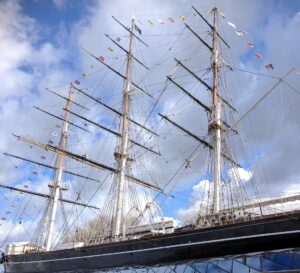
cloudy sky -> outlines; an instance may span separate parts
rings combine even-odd
[[[1,1],[0,2],[0,78],[2,86],[0,94],[0,151],[29,157],[39,161],[44,154],[49,165],[54,163],[54,157],[20,143],[13,137],[12,133],[31,137],[44,143],[50,140],[57,142],[57,121],[33,108],[37,106],[57,115],[63,114],[64,101],[46,91],[46,87],[66,97],[70,81],[80,80],[80,87],[87,88],[89,93],[101,98],[109,104],[120,110],[122,81],[83,51],[81,46],[97,56],[103,56],[106,62],[124,74],[125,55],[103,34],[108,34],[115,40],[119,37],[121,46],[128,47],[128,33],[112,19],[111,14],[128,27],[133,16],[143,34],[138,36],[150,45],[149,49],[136,40],[134,52],[151,70],[146,72],[139,64],[134,63],[133,76],[138,84],[157,98],[165,86],[165,77],[171,74],[193,94],[197,94],[196,88],[207,91],[191,78],[181,78],[183,72],[176,70],[174,58],[185,60],[187,65],[200,75],[209,65],[209,56],[207,50],[194,35],[185,28],[180,16],[206,41],[210,43],[209,29],[192,10],[192,4],[210,21],[209,11],[215,4],[226,18],[219,17],[220,32],[232,48],[222,51],[224,61],[234,67],[234,72],[225,67],[222,75],[228,79],[222,82],[222,94],[231,99],[238,110],[237,119],[277,81],[267,76],[281,77],[291,69],[296,68],[286,80],[295,90],[283,83],[238,125],[240,134],[237,140],[233,140],[231,151],[244,169],[239,172],[246,184],[251,177],[264,194],[276,195],[282,193],[297,192],[300,175],[299,161],[300,87],[300,57],[299,53],[300,1],[296,0],[243,1],[233,0],[204,1],[154,0],[107,0],[91,1],[45,0]],[[181,92],[169,84],[151,117],[145,125],[160,132],[161,138],[148,141],[148,135],[136,133],[138,139],[154,145],[163,155],[160,161],[146,155],[142,159],[147,162],[136,167],[144,179],[164,180],[164,186],[179,169],[179,174],[168,189],[176,198],[160,200],[166,216],[189,218],[197,206],[199,188],[205,187],[210,177],[206,167],[208,152],[201,148],[192,159],[191,168],[180,168],[198,144],[181,132],[164,123],[156,114],[160,112],[167,114],[179,123],[200,136],[207,135],[207,122],[202,110],[187,98],[183,98]],[[51,174],[40,171],[38,177],[31,174],[37,169],[31,165],[0,155],[0,182],[6,185],[29,186],[36,190],[46,190]],[[87,153],[93,158],[112,166],[114,162],[112,156],[116,143],[101,132],[92,127],[88,127],[92,134],[75,134],[70,149],[82,154]],[[4,209],[0,216],[6,219],[1,221],[1,234],[8,233],[24,212],[34,210],[28,204],[29,198],[19,201],[1,189],[0,201]],[[74,107],[79,113],[118,130],[114,115],[86,98],[77,94],[75,100],[91,110],[87,112]],[[140,122],[144,122],[154,103],[145,96],[137,92],[132,100],[136,102],[131,114]],[[76,169],[84,174],[103,179],[103,175],[76,165]],[[97,186],[86,186],[88,194],[82,198],[87,201]],[[103,200],[102,196],[94,200],[94,204],[101,204]],[[209,105],[209,96],[199,95]],[[274,70],[265,69],[266,64],[273,64]],[[83,190],[78,184],[72,194]],[[237,35],[236,31],[245,31],[248,35]],[[249,42],[254,43],[254,49],[245,45]],[[203,75],[206,80],[210,83],[210,75]],[[12,205],[17,207],[18,212],[13,211]],[[244,148],[234,148],[242,143]],[[258,74],[248,73],[240,70],[251,71]],[[31,220],[27,215],[26,220],[29,224]],[[147,167],[151,169],[151,174],[147,173]],[[257,52],[262,58],[254,57]],[[19,233],[24,234],[24,230],[20,228]]]

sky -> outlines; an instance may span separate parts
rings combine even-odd
[[[98,56],[104,56],[105,61],[120,71],[124,71],[124,54],[103,34],[109,34],[113,39],[120,38],[122,46],[127,47],[128,34],[111,18],[111,14],[128,27],[133,16],[142,31],[141,38],[150,45],[149,49],[137,42],[134,54],[150,67],[150,71],[145,71],[136,64],[133,73],[136,82],[157,97],[164,86],[166,76],[171,74],[179,78],[181,71],[176,70],[174,59],[186,60],[190,67],[196,71],[207,68],[209,56],[205,47],[185,27],[179,16],[185,16],[186,22],[197,29],[197,33],[208,41],[207,27],[198,17],[193,15],[192,4],[210,21],[208,11],[215,5],[227,18],[219,18],[221,33],[230,44],[230,50],[224,50],[224,61],[235,68],[233,72],[228,69],[223,73],[230,79],[221,86],[226,88],[226,97],[231,98],[238,110],[237,119],[277,81],[257,74],[278,77],[285,75],[292,67],[296,69],[288,76],[287,81],[295,90],[283,83],[238,125],[239,139],[232,142],[233,147],[242,141],[244,149],[231,150],[245,169],[237,170],[247,189],[253,179],[263,191],[271,194],[297,192],[300,175],[299,161],[300,87],[300,58],[299,51],[300,1],[294,0],[245,1],[231,0],[200,1],[116,0],[73,1],[69,0],[7,0],[0,2],[0,80],[2,84],[0,95],[0,153],[9,152],[25,156],[33,153],[37,160],[44,154],[48,163],[54,163],[54,157],[20,143],[13,137],[12,133],[34,138],[46,144],[50,139],[57,142],[57,121],[32,107],[39,106],[48,111],[59,115],[63,113],[64,101],[46,91],[46,87],[66,97],[70,81],[81,80],[81,87],[115,107],[119,107],[123,85],[121,80],[84,52],[81,47]],[[154,129],[159,125],[158,130],[162,136],[154,147],[162,152],[163,163],[147,155],[143,157],[143,165],[137,165],[135,171],[146,179],[155,178],[157,184],[161,179],[165,184],[198,144],[163,121],[155,114],[162,112],[201,136],[206,136],[207,125],[202,111],[173,87],[167,88],[147,125]],[[183,168],[175,182],[168,189],[176,198],[162,198],[164,213],[181,221],[190,220],[199,207],[199,192],[208,185],[209,175],[204,164],[207,151],[200,149],[192,162],[190,170]],[[31,175],[35,169],[32,165],[8,158],[0,154],[0,183],[17,186],[29,185],[32,189],[45,191],[52,175],[39,169],[39,176]],[[108,140],[106,135],[88,126],[93,132],[92,136],[75,134],[70,149],[82,154],[87,153],[94,159],[105,160],[108,166],[114,164],[112,156],[116,144],[116,140]],[[8,215],[3,211],[1,225],[0,241],[4,240],[6,235],[24,212],[32,214],[37,205],[29,205],[30,198],[23,197],[18,206],[12,194],[1,190],[0,201],[7,212],[12,204],[17,206],[18,211]],[[118,126],[114,121],[115,116],[84,97],[77,94],[75,100],[91,109],[87,112],[78,112],[118,130]],[[136,94],[133,99],[137,105],[133,110],[133,117],[143,122],[154,102],[140,94]],[[199,86],[190,78],[178,81],[194,94]],[[100,179],[105,175],[82,168],[77,165],[76,170]],[[84,197],[86,202],[95,190],[94,186],[85,186],[88,193]],[[73,198],[82,188],[82,184],[76,185],[69,195]],[[91,202],[98,205],[104,203],[101,195]],[[28,215],[23,217],[28,228],[32,220]],[[137,137],[147,142],[148,136],[136,133]],[[264,66],[271,63],[275,70],[267,70]],[[210,97],[201,94],[201,98],[208,103]],[[246,31],[247,35],[237,35],[235,31]],[[254,48],[246,47],[247,42],[254,43]],[[255,53],[262,54],[262,59],[255,58]],[[19,228],[19,234],[24,235],[25,229]],[[239,70],[252,71],[259,74],[246,73]],[[234,23],[236,30],[227,23]],[[145,172],[151,167],[151,175]],[[87,73],[89,77],[84,77],[81,73]]]

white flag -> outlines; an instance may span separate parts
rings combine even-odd
[[[235,29],[237,29],[236,25],[231,22],[228,21],[228,25]]]

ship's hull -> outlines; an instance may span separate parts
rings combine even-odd
[[[255,252],[267,251],[279,249],[294,248],[300,247],[300,213],[296,213],[287,215],[241,223],[227,225],[210,228],[188,231],[142,239],[90,246],[74,249],[55,251],[44,253],[38,253],[9,256],[6,266],[6,272],[13,273],[17,273],[29,272],[33,273],[42,272],[86,272],[97,270],[135,266],[150,266],[183,262],[190,260],[204,259]]]

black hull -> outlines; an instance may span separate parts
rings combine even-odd
[[[8,257],[8,263],[6,267],[6,272],[13,273],[32,272],[30,273],[47,272],[73,271],[75,272],[116,268],[135,266],[150,266],[177,263],[193,260],[206,259],[231,255],[237,255],[246,253],[267,251],[290,248],[296,248],[300,247],[300,213],[293,214],[235,224],[203,229],[182,232],[143,239],[83,247],[81,248],[40,253],[16,255]]]

